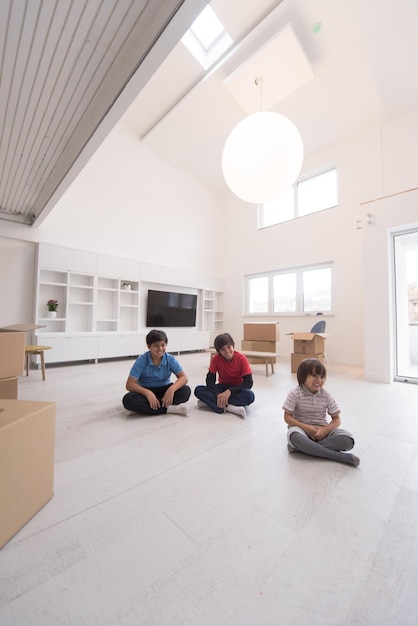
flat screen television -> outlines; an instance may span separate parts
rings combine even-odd
[[[197,300],[197,295],[153,290],[148,290],[146,317],[146,326],[154,328],[171,327],[194,327],[196,324]]]

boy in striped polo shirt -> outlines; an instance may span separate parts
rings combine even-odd
[[[288,426],[288,452],[298,451],[312,456],[330,459],[355,466],[359,466],[360,460],[357,456],[346,452],[354,447],[354,438],[349,432],[341,428],[340,409],[332,395],[324,387],[326,376],[326,368],[320,360],[315,358],[307,358],[300,363],[297,372],[298,386],[288,394],[283,406],[284,414],[284,419]],[[331,419],[327,419],[327,412]]]

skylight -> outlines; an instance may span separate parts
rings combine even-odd
[[[206,70],[228,49],[233,42],[233,40],[225,30],[223,25],[209,5],[207,5],[197,18],[181,40],[190,52],[203,67]]]

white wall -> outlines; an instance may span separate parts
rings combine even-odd
[[[174,268],[187,269],[217,276],[222,273],[222,262],[213,252],[213,245],[221,215],[218,198],[182,170],[167,165],[145,148],[121,126],[117,126],[104,142],[72,185],[38,229],[31,229],[6,223],[4,227],[9,235],[77,249],[82,249]]]
[[[226,249],[225,330],[230,331],[238,345],[242,337],[243,307],[243,276],[247,274],[329,261],[334,262],[334,317],[325,317],[331,338],[327,340],[326,349],[329,360],[336,363],[364,364],[367,376],[389,383],[388,367],[392,347],[379,355],[376,332],[371,342],[369,328],[374,322],[368,318],[371,294],[375,293],[376,277],[370,268],[378,267],[389,283],[387,246],[388,228],[414,221],[418,218],[418,207],[410,206],[401,212],[398,202],[387,209],[388,213],[378,230],[368,223],[367,213],[376,211],[374,206],[365,202],[388,193],[396,193],[418,185],[418,109],[383,125],[361,133],[305,159],[303,173],[309,173],[328,165],[336,165],[338,170],[339,190],[339,207],[258,231],[256,207],[232,197],[225,206],[226,232],[233,237],[234,245]],[[281,316],[275,319],[281,323],[280,354],[287,356],[292,352],[292,343],[286,332],[309,330],[315,320],[311,318]],[[380,317],[379,335],[390,336],[390,317]],[[387,312],[390,307],[389,295],[386,287],[384,300],[379,299],[380,305]],[[364,355],[365,337],[368,349]],[[267,316],[258,321],[270,321]]]
[[[0,319],[0,327],[20,323],[34,323],[34,288],[36,280],[35,268],[36,246],[31,242],[0,236],[0,292],[1,296]]]
[[[395,373],[394,332],[394,286],[392,278],[393,256],[391,234],[410,226],[418,227],[418,190],[409,192],[397,194],[370,203],[368,207],[372,214],[372,221],[364,230],[363,242],[364,254],[368,261],[364,266],[364,335],[365,339],[364,362],[365,366],[364,373],[366,380],[389,383],[393,381]]]

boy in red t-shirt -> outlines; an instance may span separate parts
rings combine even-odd
[[[198,407],[202,408],[207,406],[217,413],[229,412],[237,415],[242,418],[246,417],[245,407],[254,402],[255,397],[252,390],[253,382],[252,371],[248,360],[245,356],[234,349],[234,341],[229,333],[224,333],[217,336],[214,341],[214,346],[217,352],[212,358],[206,378],[206,385],[200,385],[195,388],[194,394],[198,399]],[[218,375],[218,382],[215,381]]]

